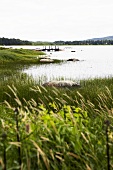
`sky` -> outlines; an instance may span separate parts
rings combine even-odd
[[[18,38],[22,40],[37,41],[57,41],[61,40],[65,41],[84,40],[92,38],[96,38],[108,36],[113,36],[113,0],[0,0],[0,37],[11,38]]]

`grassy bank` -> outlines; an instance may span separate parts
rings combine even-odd
[[[39,60],[36,58],[40,55],[43,55],[44,53],[39,51],[26,49],[19,49],[3,48],[1,46],[0,51],[0,61],[1,65],[3,63],[12,63],[10,62],[17,63],[22,63],[20,64],[25,63],[37,63]]]
[[[113,152],[112,148],[113,140],[113,134],[112,130],[113,120],[113,78],[98,79],[90,80],[82,80],[80,83],[82,88],[73,88],[69,89],[65,88],[57,88],[51,87],[46,88],[38,85],[40,83],[34,81],[31,77],[27,77],[23,73],[10,80],[5,84],[0,84],[0,94],[1,98],[0,113],[0,144],[1,148],[0,153],[1,168],[13,169],[32,170],[40,169],[43,170],[76,170],[99,170],[113,168]]]

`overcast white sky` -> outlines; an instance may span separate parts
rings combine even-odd
[[[46,41],[67,40],[71,41],[76,40],[81,40],[98,37],[113,35],[113,0],[0,0],[0,37],[13,38],[18,38],[23,40],[40,41]]]

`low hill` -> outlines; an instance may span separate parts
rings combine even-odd
[[[101,40],[99,41],[106,40],[113,40],[113,36],[109,36],[105,37],[97,38],[87,39],[89,40],[96,41]]]

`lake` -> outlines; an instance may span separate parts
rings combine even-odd
[[[78,81],[82,79],[96,78],[100,78],[100,77],[104,78],[105,77],[109,77],[113,76],[113,46],[61,46],[60,48],[64,51],[54,52],[45,52],[53,59],[59,59],[63,60],[63,62],[59,64],[53,64],[55,63],[47,64],[36,65],[29,67],[30,68],[24,70],[24,74],[25,73],[31,76],[35,79],[41,77],[45,78],[45,82],[46,81],[57,79],[73,79]],[[72,59],[70,58],[75,58],[80,60],[80,61],[73,62],[75,61],[67,61],[67,59]]]
[[[47,56],[48,54],[51,59],[59,59],[64,61],[59,64],[52,63],[48,64],[44,64],[27,66],[21,69],[21,72],[27,74],[27,75],[32,77],[35,81],[40,80],[43,82],[46,82],[52,80],[58,80],[62,79],[66,80],[70,79],[72,80],[79,81],[83,79],[97,78],[112,77],[113,75],[113,46],[90,46],[86,45],[88,46],[61,46],[59,47],[63,50],[61,51],[56,52],[50,51],[52,52],[46,52]],[[15,73],[11,71],[10,70],[13,67],[8,67],[9,70],[4,70],[4,73],[3,70],[5,68],[5,65],[3,69],[1,66],[0,72],[0,76],[1,78],[8,74],[9,74],[9,72]],[[14,48],[27,48],[31,49],[42,48],[39,46],[11,46]],[[79,61],[66,61],[69,59],[73,59],[71,58],[79,59]],[[14,65],[13,71],[17,69]]]

